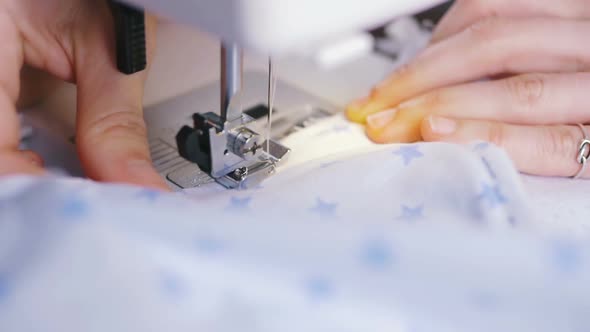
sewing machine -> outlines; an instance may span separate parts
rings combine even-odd
[[[317,48],[327,41],[357,31],[373,28],[400,15],[417,12],[443,1],[435,0],[392,1],[388,0],[281,0],[125,0],[131,7],[126,6],[116,15],[118,27],[119,66],[122,72],[132,73],[145,68],[145,49],[137,46],[137,38],[142,38],[142,8],[176,21],[193,25],[218,36],[221,40],[221,55],[220,82],[145,110],[147,123],[159,123],[149,139],[156,169],[172,183],[181,188],[197,187],[215,181],[227,188],[246,188],[254,186],[271,174],[289,156],[290,150],[279,143],[278,139],[316,119],[328,116],[339,110],[323,100],[282,82],[275,82],[272,73],[244,73],[242,66],[243,48],[268,56],[281,57],[296,50]],[[185,126],[191,119],[194,126]],[[275,100],[275,86],[279,93]]]

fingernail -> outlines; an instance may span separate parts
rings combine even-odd
[[[367,126],[373,129],[379,129],[384,127],[388,124],[394,119],[397,112],[397,109],[390,109],[384,111],[373,114],[367,117]]]
[[[438,116],[431,116],[428,120],[429,125],[433,133],[440,135],[448,135],[452,134],[456,131],[457,127],[457,122],[451,119],[446,118]]]

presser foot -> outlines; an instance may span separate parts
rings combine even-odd
[[[256,187],[263,181],[275,173],[277,168],[286,161],[291,151],[290,149],[272,140],[269,142],[270,152],[266,150],[266,141],[263,145],[264,152],[260,157],[258,161],[242,165],[239,167],[234,169],[225,175],[217,178],[209,174],[219,184],[228,189],[247,189]]]
[[[256,158],[246,153],[247,161],[228,152],[233,157],[227,161],[223,155],[224,150],[219,147],[212,148],[214,160],[221,160],[216,173],[211,166],[206,172],[195,162],[182,156],[178,148],[177,137],[180,129],[188,123],[194,123],[194,112],[195,106],[206,111],[219,109],[219,83],[215,82],[159,104],[146,108],[145,113],[146,122],[148,126],[150,151],[154,167],[167,182],[172,190],[177,190],[219,185],[224,188],[252,188],[278,170],[283,163],[288,163],[288,156],[298,151],[293,152],[279,143],[282,139],[338,112],[339,108],[311,94],[279,80],[272,119],[272,126],[270,134],[270,141],[267,148],[267,125],[268,107],[266,102],[268,74],[248,71],[244,77],[244,89],[242,93],[242,105],[244,110],[241,117],[223,126],[207,129],[208,137],[218,139],[219,146],[227,146],[229,133],[240,137],[237,141],[248,141],[245,151],[256,144]],[[256,139],[248,138],[250,133],[246,130],[240,135],[236,135],[244,127],[257,134]],[[195,125],[187,128],[188,133],[195,133]],[[239,177],[245,172],[247,167],[247,177]],[[239,150],[236,145],[231,149]]]
[[[202,171],[206,173],[218,183],[229,189],[245,189],[255,187],[262,181],[274,173],[279,164],[285,161],[290,152],[288,148],[272,140],[263,140],[263,136],[257,133],[257,119],[247,112],[243,113],[236,120],[223,122],[220,116],[215,113],[210,112],[203,114],[193,114],[194,127],[184,126],[175,137],[180,156],[193,163],[197,164]]]
[[[276,168],[286,161],[291,151],[290,149],[274,141],[270,140],[267,146],[267,142],[263,143],[264,153],[259,161],[247,166],[242,166],[223,176],[215,179],[216,182],[229,189],[244,189],[253,188],[257,186],[263,181],[272,175],[276,172]],[[269,150],[265,150],[268,145]]]

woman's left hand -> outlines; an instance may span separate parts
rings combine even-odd
[[[346,112],[351,120],[367,124],[367,135],[377,143],[428,141],[462,142],[484,140],[504,147],[522,172],[547,176],[572,176],[578,172],[580,165],[576,159],[584,133],[576,124],[590,122],[590,41],[590,3],[586,0],[544,1],[532,0],[459,0],[443,20],[435,32],[431,45],[411,63],[376,87],[369,97],[351,104]],[[583,176],[590,178],[590,168]]]

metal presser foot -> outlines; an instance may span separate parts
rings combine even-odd
[[[271,133],[271,143],[267,152],[265,139],[259,135],[251,138],[248,129],[256,133],[266,133],[268,111],[267,100],[268,78],[266,74],[257,72],[248,72],[244,74],[244,88],[240,97],[245,111],[233,122],[223,123],[223,130],[218,132],[221,127],[217,114],[207,115],[208,111],[219,110],[219,83],[212,83],[182,95],[145,109],[146,122],[148,126],[150,149],[154,167],[167,182],[173,190],[189,189],[219,183],[226,187],[245,188],[255,186],[259,175],[264,175],[261,180],[286,160],[288,150],[277,142],[293,133],[303,129],[336,113],[339,109],[331,104],[278,79]],[[213,178],[210,171],[204,171],[196,161],[198,156],[201,165],[208,166],[202,168],[212,170],[214,163],[230,166],[225,174],[221,166],[221,175],[218,179]],[[211,138],[216,142],[225,143],[226,148],[219,153],[210,153],[218,148],[211,149]],[[239,154],[245,155],[250,161],[244,162]],[[178,132],[185,124],[194,124]],[[242,162],[242,165],[232,164],[232,160]],[[195,108],[206,113],[195,114]],[[274,161],[274,168],[266,163]],[[245,171],[241,166],[248,166],[246,176]],[[228,155],[224,155],[225,149],[229,150]]]
[[[286,159],[290,150],[277,142],[267,139],[260,134],[265,128],[256,125],[256,114],[243,110],[242,93],[242,51],[237,45],[222,45],[221,54],[221,106],[220,113],[210,112],[203,114],[193,114],[193,127],[183,126],[176,136],[176,143],[180,155],[187,160],[197,164],[202,171],[210,175],[215,181],[229,189],[246,188],[255,186],[264,179],[274,173],[277,166]],[[273,81],[272,66],[269,66],[268,99],[270,106],[267,113],[270,127],[270,117],[272,113]]]
[[[276,97],[273,104],[272,125],[268,147],[266,143],[268,128],[268,74],[259,72],[246,72],[243,76],[243,89],[232,98],[225,122],[219,112],[220,98],[226,94],[218,88],[221,84],[213,82],[188,93],[146,108],[144,112],[149,134],[150,150],[154,167],[168,183],[171,189],[178,190],[207,186],[218,183],[225,188],[248,188],[255,187],[285,161],[290,153],[288,149],[280,144],[280,140],[338,112],[339,108],[309,93],[280,80],[276,82]],[[235,116],[229,115],[236,110]]]
[[[215,113],[193,114],[194,127],[184,126],[179,132],[176,137],[179,152],[182,157],[197,164],[202,171],[207,173],[217,182],[225,187],[230,189],[254,187],[263,180],[274,173],[277,166],[286,159],[290,151],[288,148],[272,140],[268,142],[256,131],[255,118],[246,112],[234,120],[225,122]]]

